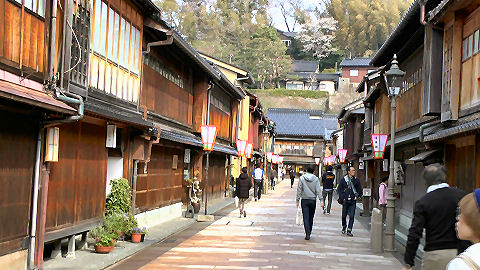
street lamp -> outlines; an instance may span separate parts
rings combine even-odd
[[[203,125],[205,126],[201,126],[201,133],[203,148],[204,151],[206,151],[206,158],[205,179],[204,191],[205,195],[205,215],[207,215],[207,200],[208,192],[207,194],[208,188],[207,190],[208,184],[208,177],[209,159],[209,155],[212,150],[213,150],[217,134],[217,128],[216,126],[208,125]]]
[[[395,242],[394,233],[394,210],[395,205],[394,188],[394,159],[395,139],[396,117],[396,99],[402,89],[405,72],[399,69],[396,53],[394,54],[390,69],[384,74],[385,84],[387,88],[388,96],[391,101],[391,127],[390,131],[391,135],[390,144],[390,167],[388,183],[387,212],[386,218],[385,249],[387,251],[394,251],[394,240]]]

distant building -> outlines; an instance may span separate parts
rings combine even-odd
[[[280,40],[285,44],[287,48],[291,46],[292,41],[298,33],[296,32],[285,32],[281,30],[277,29],[276,29],[279,35]]]
[[[349,83],[353,83],[357,84],[361,82],[363,78],[369,71],[373,71],[374,67],[370,64],[371,58],[354,58],[352,59],[344,59],[340,64],[342,71],[342,79],[349,79]]]
[[[274,153],[284,156],[284,164],[293,168],[298,172],[304,170],[306,165],[315,164],[315,157],[323,158],[326,144],[331,141],[331,135],[338,127],[337,115],[329,115],[320,110],[295,109],[283,108],[270,108],[267,112],[267,117],[276,123],[276,134],[274,148]]]
[[[330,95],[335,92],[338,86],[338,82],[340,75],[339,73],[319,73],[319,65],[317,61],[293,60],[293,72],[289,73],[285,82],[285,88],[292,90],[313,90],[328,91]]]

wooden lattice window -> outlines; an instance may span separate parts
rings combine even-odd
[[[444,47],[443,58],[443,71],[442,88],[443,92],[442,105],[442,112],[446,110],[450,110],[450,101],[451,103],[450,97],[452,89],[452,79],[453,57],[453,33],[454,35],[453,28],[453,24],[445,28],[444,40],[444,44],[443,49]]]
[[[88,60],[89,45],[90,17],[90,12],[87,0],[78,0],[74,2],[74,10],[72,26],[75,36],[72,36],[71,61],[71,65],[72,69],[70,73],[70,81],[83,87],[87,84]],[[80,63],[78,61],[80,57]]]

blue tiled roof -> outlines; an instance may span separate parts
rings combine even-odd
[[[337,129],[338,121],[336,115],[329,115],[320,110],[295,109],[279,108],[271,108],[267,110],[267,116],[276,123],[276,132],[278,136],[289,136],[322,137],[328,140],[330,140],[331,133]]]
[[[293,71],[296,72],[314,72],[317,70],[318,66],[318,62],[316,61],[298,60],[293,60]]]
[[[347,58],[343,60],[342,61],[340,64],[341,67],[345,67],[343,66],[350,67],[348,66],[358,67],[363,66],[361,67],[366,67],[370,66],[370,64],[371,58],[362,58],[358,57],[360,58],[347,59]]]

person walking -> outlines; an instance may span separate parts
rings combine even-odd
[[[255,201],[259,200],[261,196],[262,191],[264,172],[262,168],[261,170],[260,164],[256,164],[256,167],[254,171],[253,170],[254,184],[254,197]]]
[[[352,231],[354,222],[355,211],[356,207],[356,201],[361,195],[362,188],[359,180],[355,177],[356,171],[353,166],[347,166],[347,174],[340,182],[338,186],[338,191],[339,197],[338,201],[342,206],[342,234],[347,234],[347,236],[353,237]],[[348,229],[346,220],[347,214],[349,216]]]
[[[335,176],[332,171],[333,169],[331,165],[328,165],[326,169],[326,173],[323,174],[322,179],[323,190],[322,191],[322,205],[324,215],[326,213],[330,214],[331,207],[332,201]],[[327,201],[326,200],[328,196],[328,206],[325,201]]]
[[[297,189],[296,202],[297,210],[301,199],[301,204],[305,234],[305,240],[309,240],[312,230],[313,226],[313,222],[316,206],[316,198],[318,197],[320,201],[321,190],[319,178],[314,175],[315,167],[310,165],[306,168],[306,173],[300,177]]]
[[[275,177],[277,174],[277,173],[273,167],[271,165],[269,172],[270,184],[273,191],[275,188]]]
[[[456,217],[456,211],[459,201],[466,195],[465,191],[455,188],[451,188],[446,182],[446,171],[445,167],[437,163],[425,167],[423,171],[423,177],[428,187],[425,195],[415,202],[412,224],[409,230],[404,257],[405,269],[411,269],[414,265],[414,260],[419,243],[425,229],[426,238],[425,236],[424,255],[422,265],[422,270],[432,270],[445,269],[450,260],[456,256],[458,251],[462,251],[462,244],[456,235],[455,229]]]
[[[379,208],[382,212],[382,222],[385,222],[386,214],[386,209],[388,193],[388,187],[387,183],[388,181],[388,177],[383,177],[379,186],[379,198],[378,205],[379,203]]]
[[[245,204],[249,197],[249,190],[250,190],[252,186],[252,182],[247,172],[247,167],[243,167],[241,171],[243,171],[242,172],[236,182],[236,195],[239,199],[239,203],[240,217],[246,217]]]
[[[289,172],[289,174],[291,182],[291,188],[293,188],[294,181],[295,177],[295,173],[293,169],[291,168]]]
[[[476,189],[474,192],[467,195],[460,200],[457,215],[457,220],[456,227],[458,239],[471,241],[474,244],[471,246],[458,256],[451,260],[447,266],[447,270],[469,270],[480,269],[480,189]]]

